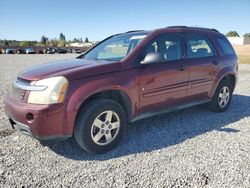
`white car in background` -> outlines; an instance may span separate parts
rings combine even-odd
[[[25,51],[26,54],[36,54],[36,51],[32,48],[26,48]]]

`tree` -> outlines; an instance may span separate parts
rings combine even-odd
[[[23,41],[19,43],[19,46],[23,47],[27,47],[32,45],[31,42],[27,41]]]
[[[86,44],[88,41],[89,43],[89,40],[87,36],[85,39]]]
[[[74,43],[77,42],[77,38],[73,38],[72,42]]]
[[[246,37],[250,37],[250,33],[246,33],[242,36]]]
[[[41,38],[41,41],[40,41],[42,45],[45,45],[45,47],[48,43],[48,38],[43,35]]]
[[[52,39],[51,38],[49,43],[53,46],[57,46],[58,44],[58,40],[55,38]]]
[[[62,33],[60,33],[59,40],[66,40],[66,38],[64,34]]]
[[[65,46],[66,44],[66,39],[65,34],[64,36],[61,32],[60,34],[58,44],[60,46]]]
[[[239,37],[240,36],[237,31],[230,31],[225,35],[228,37]]]
[[[4,40],[4,44],[5,46],[9,45],[9,42],[6,40]]]
[[[57,44],[58,46],[63,47],[66,45],[66,41],[64,40],[59,40]]]

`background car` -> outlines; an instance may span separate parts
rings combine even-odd
[[[32,48],[26,48],[25,50],[26,54],[36,54],[36,51]]]
[[[38,54],[44,54],[44,49],[37,49],[36,52]]]
[[[71,49],[67,49],[67,53],[72,53],[72,49],[70,48]]]
[[[7,48],[5,51],[6,54],[14,54],[14,50],[10,48]]]
[[[73,49],[72,53],[78,53],[79,54],[83,52],[81,50],[77,48],[78,49]]]
[[[54,54],[54,50],[51,48],[46,48],[46,53],[49,54]]]
[[[25,54],[26,52],[24,49],[20,48],[18,49],[16,49],[16,53],[19,54]]]
[[[61,54],[66,54],[67,52],[67,50],[66,49],[58,48],[58,53]]]

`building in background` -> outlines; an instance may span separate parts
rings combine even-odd
[[[93,42],[77,42],[68,44],[67,47],[80,47],[89,48],[93,46],[98,42],[94,41],[91,41]]]
[[[245,45],[250,44],[250,37],[227,37],[229,41],[230,41],[232,45]]]

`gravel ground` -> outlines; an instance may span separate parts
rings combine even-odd
[[[72,139],[61,142],[48,142],[44,145],[33,139],[10,129],[3,109],[3,96],[9,90],[11,82],[20,70],[31,65],[53,60],[72,57],[76,55],[0,55],[0,156],[0,187],[34,187],[38,186],[47,187],[127,187],[244,187],[250,187],[250,86],[250,65],[240,65],[240,78],[232,102],[231,107],[226,113],[214,113],[200,107],[195,107],[139,121],[131,124],[127,135],[116,149],[101,155],[91,155],[81,150]]]

